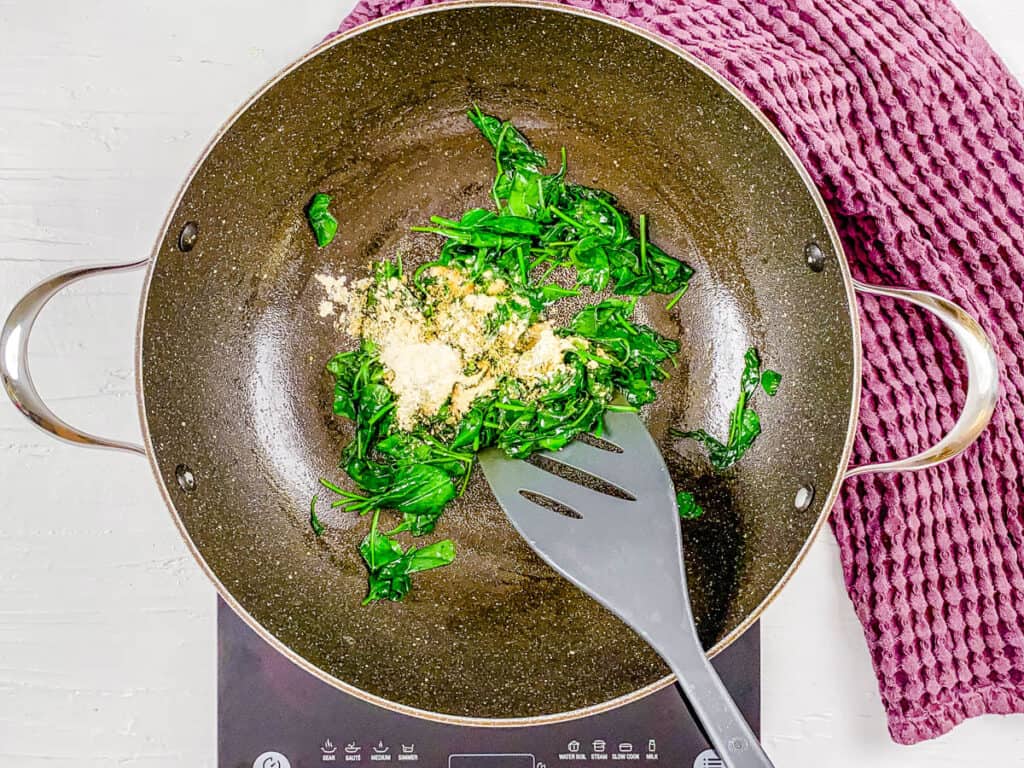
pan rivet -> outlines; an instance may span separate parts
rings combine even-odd
[[[805,258],[809,268],[814,272],[822,272],[825,266],[825,255],[817,243],[811,241],[804,249]]]
[[[183,252],[191,251],[195,245],[199,234],[199,226],[197,222],[193,221],[189,221],[183,227],[179,235],[178,242],[179,249]]]
[[[175,475],[178,483],[184,492],[189,492],[195,490],[197,483],[194,473],[186,464],[179,464],[175,470]]]
[[[815,494],[815,488],[813,484],[807,484],[800,487],[797,492],[794,501],[795,508],[799,511],[806,511],[810,506],[813,501]]]

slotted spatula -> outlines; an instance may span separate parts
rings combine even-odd
[[[672,482],[658,447],[637,415],[631,413],[608,413],[603,440],[622,451],[607,450],[578,441],[557,452],[540,454],[545,458],[584,473],[624,491],[632,500],[620,498],[585,487],[527,462],[508,458],[498,449],[481,452],[480,461],[493,492],[516,529],[549,565],[621,618],[641,636],[670,666],[697,722],[727,768],[772,768],[770,761],[707,658],[697,634],[687,590],[677,506]],[[530,500],[524,493],[555,502],[578,516],[571,517]]]

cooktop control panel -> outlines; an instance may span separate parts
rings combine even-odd
[[[694,724],[677,689],[673,686],[608,712],[566,722],[519,728],[483,728],[438,723],[386,710],[331,687],[302,670],[265,643],[223,603],[218,612],[218,742],[219,768],[514,768],[723,768],[723,763],[710,748]],[[759,631],[755,626],[716,659],[714,663],[748,719],[757,731],[760,717]]]

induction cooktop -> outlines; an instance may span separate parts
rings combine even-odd
[[[617,708],[579,719],[526,727],[484,727],[449,724],[393,712],[332,687],[294,664],[265,642],[223,602],[218,605],[218,763],[221,768],[527,768],[724,768],[721,762],[697,729],[676,686],[669,687]],[[715,659],[715,666],[756,733],[760,728],[760,632],[756,625]]]

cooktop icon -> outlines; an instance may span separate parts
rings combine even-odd
[[[693,764],[693,768],[725,768],[725,764],[713,749],[707,749],[698,755]]]
[[[607,746],[606,740],[598,739],[593,741],[592,748],[595,753],[605,753]]]
[[[328,737],[323,743],[320,749],[322,753],[326,755],[333,754],[337,751],[337,748]]]
[[[390,752],[390,747],[384,745],[382,740],[380,740],[377,745],[372,748],[373,752],[376,754],[386,754]]]
[[[349,742],[346,746],[344,750],[346,754],[351,754],[349,755],[357,754],[361,751],[361,747],[354,742]]]
[[[291,768],[291,765],[287,757],[276,751],[266,751],[258,756],[253,763],[253,768]]]

